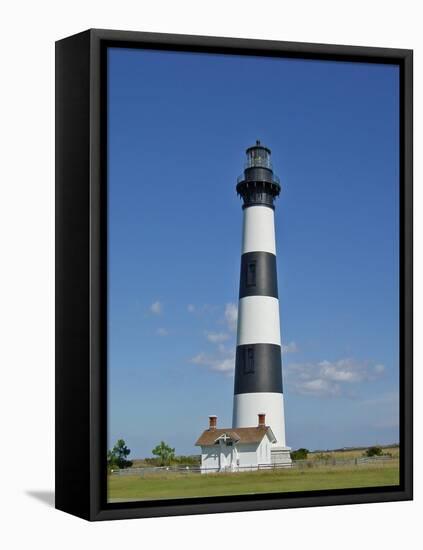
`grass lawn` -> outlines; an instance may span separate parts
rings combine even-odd
[[[170,473],[166,474],[153,474],[144,476],[136,475],[109,476],[108,482],[109,492],[109,501],[116,502],[135,500],[143,500],[230,495],[260,493],[305,491],[331,489],[388,486],[399,485],[399,461],[395,461],[389,464],[375,465],[374,464],[344,467],[340,466],[315,468],[249,472],[241,473],[199,474]]]

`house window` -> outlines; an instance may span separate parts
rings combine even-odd
[[[256,285],[256,261],[252,261],[247,263],[247,277],[246,286],[249,287],[255,287]]]
[[[254,363],[254,348],[250,347],[249,347],[247,348],[246,349],[246,354],[244,366],[244,372],[245,374],[254,373],[255,368]]]

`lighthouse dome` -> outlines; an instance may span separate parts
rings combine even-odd
[[[264,205],[274,209],[274,200],[279,194],[281,189],[279,178],[273,173],[272,164],[270,158],[272,152],[257,139],[256,144],[246,149],[246,160],[243,174],[238,177],[236,191],[244,199],[244,207],[259,205]]]

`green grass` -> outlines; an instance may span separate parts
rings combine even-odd
[[[143,477],[138,475],[130,476],[109,476],[109,501],[115,502],[119,501],[163,499],[264,493],[306,491],[347,488],[373,487],[380,486],[393,486],[399,484],[399,464],[397,460],[393,463],[380,465],[341,466],[316,468],[250,472],[243,473],[199,474],[180,474],[176,473],[147,475]]]

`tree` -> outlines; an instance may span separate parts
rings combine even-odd
[[[124,468],[132,466],[132,461],[126,459],[129,454],[130,454],[130,450],[123,439],[119,439],[111,450],[108,451],[107,456],[107,461],[109,469],[116,468]]]
[[[309,450],[304,448],[300,448],[300,449],[293,451],[290,454],[292,460],[306,460],[309,452]]]
[[[116,461],[116,458],[112,451],[113,450],[108,450],[107,453],[107,461],[108,471],[115,469],[113,468],[118,468]]]
[[[376,456],[380,456],[382,455],[382,451],[381,447],[377,446],[373,446],[369,448],[368,448],[365,453],[365,456],[370,457]]]
[[[158,457],[160,461],[160,466],[169,465],[175,456],[175,448],[172,448],[162,441],[152,450],[152,454]]]

